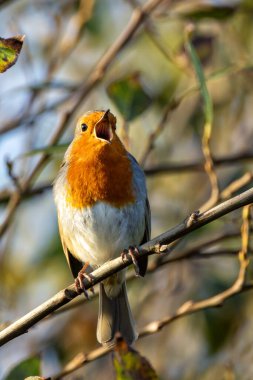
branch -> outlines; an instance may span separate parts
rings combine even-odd
[[[62,135],[73,115],[83,101],[97,84],[104,77],[105,73],[118,54],[127,44],[131,39],[137,30],[138,30],[148,14],[154,11],[155,9],[164,0],[149,0],[141,7],[136,8],[133,12],[130,20],[126,27],[111,46],[107,50],[95,66],[88,77],[88,79],[84,84],[80,86],[78,90],[74,95],[67,111],[62,116],[58,126],[49,141],[49,146],[55,144]],[[49,156],[47,154],[43,154],[34,168],[23,184],[22,188],[22,192],[18,191],[14,192],[9,201],[4,219],[0,227],[0,236],[2,236],[7,229],[16,209],[20,203],[22,197],[22,193],[27,191],[29,188],[31,183],[47,161]]]
[[[228,289],[206,299],[196,302],[189,300],[179,307],[174,314],[167,316],[160,320],[153,321],[145,326],[140,332],[139,337],[140,338],[157,333],[165,326],[179,318],[205,309],[222,306],[226,300],[246,290],[249,290],[253,288],[253,283],[245,284],[246,270],[249,262],[247,258],[247,255],[249,247],[249,238],[250,214],[250,204],[243,207],[242,213],[241,242],[241,249],[239,252],[238,257],[240,264],[240,269],[237,277],[233,284]],[[52,378],[52,380],[58,380],[67,375],[73,372],[77,369],[91,361],[95,360],[112,350],[112,348],[103,348],[96,349],[87,354],[80,353],[77,355],[65,366],[64,370]]]
[[[161,261],[153,261],[150,265],[147,271],[146,276],[153,273],[157,270],[162,268],[163,266],[171,264],[177,262],[189,259],[195,259],[199,260],[208,259],[215,257],[227,256],[234,257],[238,254],[238,249],[227,249],[223,248],[205,252],[198,249],[194,250],[192,249],[181,254],[175,257],[172,257],[167,260]],[[46,321],[58,315],[74,309],[79,306],[83,305],[95,299],[99,295],[97,290],[88,299],[83,297],[76,301],[68,304],[66,306],[59,309],[49,315],[44,319],[40,322]],[[138,278],[133,270],[126,277],[127,282],[132,281]],[[10,323],[3,323],[2,329],[10,325]],[[252,256],[253,252],[251,249],[248,253]],[[1,331],[1,324],[0,329]]]
[[[171,243],[181,237],[227,214],[232,211],[249,204],[253,202],[253,188],[236,196],[201,214],[195,212],[183,222],[179,224],[175,227],[144,244],[140,248],[140,256],[146,256],[161,252]],[[8,342],[12,339],[28,331],[29,328],[48,315],[62,306],[68,303],[78,295],[75,289],[75,285],[73,284],[68,287],[57,294],[5,329],[0,334],[0,346]],[[84,284],[87,289],[102,281],[106,278],[127,267],[132,264],[132,260],[129,255],[124,263],[120,257],[106,263],[99,268],[95,270],[90,274],[93,279],[92,284],[85,279]]]
[[[31,113],[32,105],[35,101],[38,96],[40,91],[32,88],[30,88],[31,94],[31,98],[26,106],[23,110],[21,114],[16,117],[15,119],[11,119],[1,126],[0,131],[0,135],[11,131],[17,128],[25,125],[29,126],[34,125],[38,118],[47,112],[54,111],[61,106],[65,106],[73,94],[68,94],[50,103],[49,105],[41,104],[41,101],[35,113]],[[76,86],[75,91],[78,91],[78,86]],[[73,88],[72,92],[74,92]]]
[[[149,176],[153,175],[162,174],[171,174],[175,173],[178,174],[190,171],[203,171],[206,169],[204,168],[205,162],[200,160],[190,162],[188,161],[178,163],[174,163],[162,164],[151,166],[145,169],[145,174]],[[242,161],[248,161],[253,159],[253,152],[241,152],[217,158],[213,157],[213,162],[215,166],[229,166],[232,164],[238,164]]]
[[[52,189],[52,184],[50,183],[44,183],[46,184],[42,184],[33,189],[29,189],[26,191],[22,193],[22,200],[29,198],[32,196],[35,196],[43,194],[44,192]],[[0,192],[0,204],[8,202],[9,199],[12,195],[13,193],[14,192],[9,189],[5,189]]]
[[[48,68],[48,79],[50,79],[56,70],[66,59],[72,52],[76,46],[77,46],[82,35],[82,31],[85,25],[91,18],[94,6],[94,0],[88,2],[84,0],[79,1],[79,2],[77,11],[72,15],[67,24],[65,22],[62,30],[58,32],[59,36],[57,49],[54,48],[53,52],[53,56],[51,57],[51,61]]]
[[[175,256],[170,257],[168,254],[168,250],[164,251],[162,256],[158,256],[157,259],[149,262],[147,271],[146,275],[151,274],[166,265],[188,259],[205,259],[214,257],[219,256],[236,256],[239,250],[231,249],[218,249],[210,251],[210,246],[217,243],[227,239],[236,238],[240,236],[240,233],[235,230],[234,231],[224,232],[215,236],[210,239],[201,242],[181,252]],[[45,321],[62,313],[66,312],[86,303],[91,301],[98,296],[98,291],[96,291],[90,295],[89,301],[86,297],[81,297],[76,301],[72,302],[50,314],[46,318],[40,321]],[[135,271],[127,272],[126,278],[127,282],[137,279],[135,272]],[[0,325],[0,330],[3,330],[3,328],[10,326],[11,322]],[[249,252],[252,256],[253,251],[249,249]],[[168,257],[168,259],[164,260],[159,260],[165,258]],[[208,251],[204,251],[207,247]]]
[[[188,163],[168,164],[153,166],[145,169],[145,174],[149,176],[163,174],[171,174],[175,173],[179,174],[184,173],[190,171],[204,171],[204,162],[197,161]],[[214,159],[214,164],[217,166],[228,166],[232,164],[238,164],[242,161],[249,161],[253,159],[253,153],[249,152],[243,152],[236,154],[230,155]],[[23,191],[22,195],[22,199],[25,199],[34,196],[42,194],[44,191],[51,190],[52,186],[50,181],[50,183],[46,183],[38,186],[33,189],[28,189],[27,191]],[[231,197],[232,192],[238,191],[239,188],[248,184],[252,179],[252,173],[248,172],[244,175],[242,180],[240,177],[238,186],[237,185],[235,190],[233,184],[233,188],[227,190],[228,192],[220,194],[222,201],[229,193]],[[13,195],[13,191],[8,189],[0,191],[0,204],[8,202],[9,198]]]
[[[138,339],[141,339],[147,336],[152,335],[160,331],[165,327],[171,323],[181,318],[195,313],[204,310],[202,309],[207,309],[219,307],[227,300],[233,297],[246,291],[253,290],[253,282],[249,282],[242,286],[241,289],[235,292],[230,290],[229,293],[224,294],[226,291],[215,296],[209,298],[202,301],[195,302],[191,301],[187,301],[176,310],[174,314],[169,315],[165,317],[160,320],[153,321],[149,323],[141,329],[139,335]],[[78,353],[64,368],[61,372],[55,375],[50,377],[50,380],[59,380],[68,374],[72,373],[78,369],[91,362],[104,356],[113,350],[113,347],[100,347],[93,350],[88,353]]]
[[[178,102],[170,102],[166,107],[160,121],[153,132],[152,131],[148,137],[148,140],[144,151],[139,161],[141,166],[144,166],[146,162],[148,157],[154,148],[156,139],[158,138],[165,128],[169,119],[169,117],[172,111],[178,106]]]

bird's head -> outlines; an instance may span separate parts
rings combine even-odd
[[[108,110],[106,111],[90,111],[85,114],[79,118],[75,131],[75,139],[78,139],[81,143],[86,144],[90,144],[95,147],[101,147],[109,144],[113,146],[119,142],[116,132],[116,117]]]
[[[74,138],[65,154],[64,162],[67,169],[67,183],[69,187],[68,192],[69,200],[74,207],[84,207],[84,205],[91,205],[98,200],[109,202],[120,207],[126,204],[135,202],[132,184],[132,165],[127,151],[122,143],[116,133],[116,117],[108,110],[106,111],[89,111],[79,118],[76,128]]]
[[[80,170],[83,170],[82,165],[85,165],[87,170],[88,165],[92,165],[97,168],[100,162],[108,168],[117,165],[127,158],[128,165],[130,160],[127,157],[127,151],[116,133],[116,118],[109,110],[105,111],[98,111],[89,111],[79,118],[75,131],[75,135],[73,140],[65,154],[65,161],[74,164],[74,162],[81,164]]]

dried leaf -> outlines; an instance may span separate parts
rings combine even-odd
[[[114,350],[114,356],[113,360],[114,366],[116,373],[116,380],[159,380],[158,376],[147,359],[139,354],[139,352],[130,347],[122,337],[119,334],[116,338],[116,344]]]
[[[21,50],[25,36],[17,36],[11,38],[5,39],[0,37],[0,73],[4,72],[12,66],[14,65],[17,60],[19,54]]]

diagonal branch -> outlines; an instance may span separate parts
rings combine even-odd
[[[126,27],[111,46],[108,49],[97,63],[86,81],[82,84],[74,95],[66,112],[63,113],[59,123],[49,141],[49,146],[55,144],[62,135],[73,115],[83,101],[87,96],[104,76],[107,70],[120,51],[125,47],[143,23],[147,15],[155,10],[157,6],[161,4],[164,0],[149,0],[141,7],[139,7],[134,10],[130,19]],[[22,191],[17,191],[13,193],[6,208],[6,212],[2,223],[0,226],[0,237],[4,234],[7,229],[12,218],[22,198],[23,192],[27,192],[32,182],[47,161],[48,157],[48,154],[43,154],[31,172],[22,185]]]
[[[149,262],[147,271],[146,275],[151,274],[155,272],[159,269],[166,265],[177,262],[189,259],[205,259],[212,258],[218,256],[230,256],[234,257],[238,254],[238,249],[227,249],[222,248],[210,250],[211,246],[228,239],[240,237],[240,233],[236,230],[232,230],[227,232],[216,235],[206,240],[192,246],[187,249],[182,251],[176,255],[172,256],[168,255],[168,250],[164,251],[162,256],[158,256],[156,260]],[[50,314],[45,318],[40,321],[42,322],[87,303],[91,301],[98,296],[98,291],[94,291],[94,293],[90,294],[90,298],[80,297],[77,301],[72,302]],[[132,281],[136,279],[135,271],[131,271],[127,273],[126,278],[127,282]],[[0,324],[0,331],[7,327],[11,325],[11,322]],[[253,255],[253,251],[249,249],[249,254]],[[164,260],[158,260],[162,258],[167,258]]]
[[[240,263],[240,267],[238,275],[233,284],[227,289],[215,295],[203,300],[194,302],[195,301],[190,300],[181,305],[173,314],[147,324],[140,332],[139,337],[140,338],[157,333],[164,327],[176,320],[180,318],[197,312],[206,309],[222,306],[226,300],[244,291],[253,289],[253,284],[252,283],[245,284],[246,271],[248,264],[247,254],[249,249],[250,210],[251,205],[247,205],[243,207],[242,213],[241,240],[241,249],[238,254],[238,258]],[[77,355],[64,367],[63,371],[51,378],[53,380],[59,380],[63,377],[73,372],[83,366],[103,356],[112,350],[112,348],[102,347],[92,351],[87,354],[81,353]]]
[[[204,309],[216,308],[222,306],[224,302],[233,297],[243,292],[253,290],[253,282],[250,282],[243,285],[240,289],[236,289],[234,285],[226,291],[202,301],[192,302],[194,301],[187,301],[176,310],[174,314],[169,315],[165,317],[160,320],[153,321],[149,323],[141,329],[139,335],[138,339],[154,334],[160,331],[171,323],[181,318],[195,313]],[[113,347],[100,347],[91,351],[88,353],[84,353],[80,352],[70,361],[67,364],[61,372],[51,377],[50,376],[50,380],[58,380],[84,366],[91,362],[104,356],[113,350]]]
[[[140,248],[140,255],[145,256],[161,252],[168,245],[179,238],[227,214],[232,211],[249,204],[253,202],[253,188],[250,189],[201,214],[195,212],[187,219],[170,230],[164,233],[144,244]],[[75,289],[75,285],[73,284],[68,287],[57,294],[9,326],[0,333],[0,347],[14,338],[28,331],[29,328],[48,315],[62,306],[68,303],[78,295]],[[106,263],[91,273],[93,280],[91,284],[88,280],[83,281],[86,289],[88,289],[113,274],[127,267],[132,264],[132,260],[130,256],[123,262],[121,256],[115,259]]]

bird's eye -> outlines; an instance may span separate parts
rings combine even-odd
[[[82,132],[85,132],[88,128],[87,124],[83,123],[82,122],[81,127]]]

